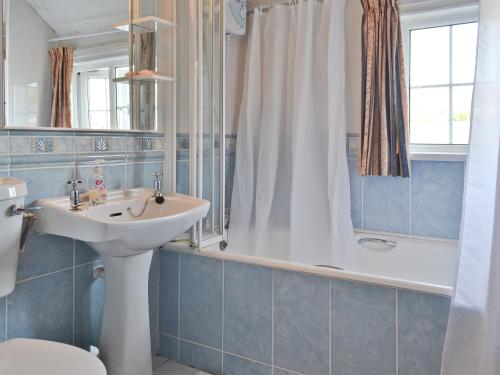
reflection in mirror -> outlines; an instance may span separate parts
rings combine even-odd
[[[6,58],[5,68],[6,126],[34,127],[45,126],[64,128],[111,129],[130,130],[130,102],[129,85],[115,83],[114,79],[124,77],[129,70],[128,33],[113,28],[114,24],[125,22],[128,18],[128,0],[5,0]]]

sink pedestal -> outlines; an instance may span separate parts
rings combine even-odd
[[[120,257],[101,256],[105,271],[105,300],[100,342],[101,357],[106,366],[109,375],[152,375],[152,367],[149,314],[148,288],[149,272],[153,253],[153,249],[142,254]]]

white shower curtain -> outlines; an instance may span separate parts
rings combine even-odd
[[[255,9],[249,32],[242,104],[240,111],[235,174],[228,248],[235,252],[308,264],[324,264],[345,267],[348,262],[349,251],[353,245],[353,231],[350,215],[349,179],[345,144],[346,140],[344,46],[344,12],[345,0],[326,0],[319,2],[308,0],[292,7],[276,5],[268,13]]]
[[[500,101],[500,51],[498,39],[500,32],[500,0],[481,0],[481,4],[476,81],[465,200],[461,239],[461,252],[454,298],[453,299],[443,357],[442,375],[500,375]]]

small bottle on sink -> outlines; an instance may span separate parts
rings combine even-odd
[[[94,170],[90,179],[89,184],[89,201],[96,202],[94,203],[100,204],[105,203],[107,195],[107,191],[104,173],[103,173],[101,165],[101,160],[96,160]]]

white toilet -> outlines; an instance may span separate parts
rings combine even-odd
[[[23,375],[106,375],[106,369],[98,358],[86,351],[69,345],[41,340],[27,339],[13,339],[0,344],[0,374]],[[11,208],[15,205],[23,205],[27,192],[26,184],[21,180],[14,178],[0,178],[0,298],[9,294],[15,289],[16,276],[22,225],[22,215],[11,215]]]

